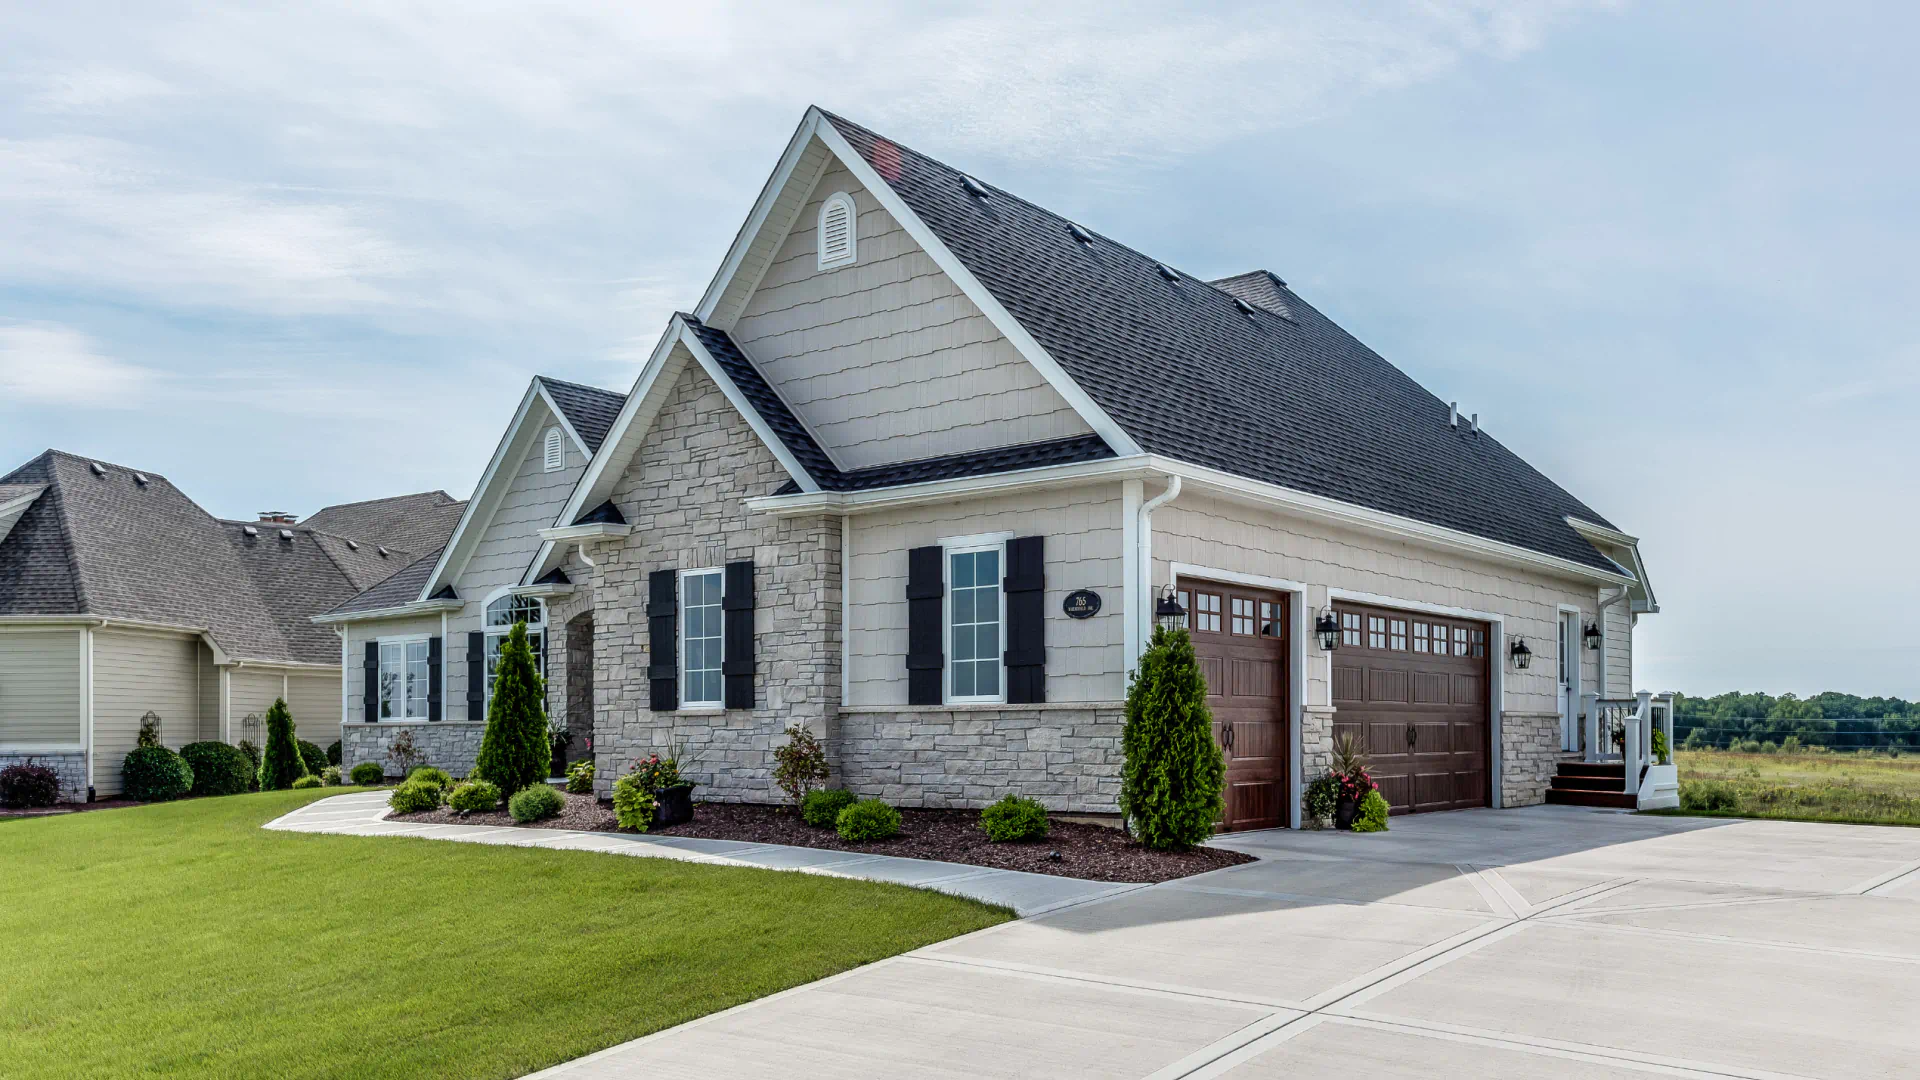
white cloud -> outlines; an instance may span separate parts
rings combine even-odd
[[[155,373],[102,354],[89,336],[64,326],[42,323],[0,322],[0,404],[57,405],[96,407],[125,407],[137,404],[138,393],[153,383]]]

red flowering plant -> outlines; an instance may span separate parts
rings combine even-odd
[[[1358,745],[1352,734],[1343,733],[1335,739],[1331,772],[1339,786],[1339,798],[1357,803],[1370,792],[1378,789],[1367,768],[1367,755]]]
[[[1378,788],[1365,768],[1361,768],[1351,773],[1334,775],[1339,792],[1339,797],[1357,802],[1368,793]]]
[[[629,772],[645,790],[656,792],[672,788],[694,786],[680,771],[680,762],[682,755],[670,747],[666,757],[656,752],[636,761]]]

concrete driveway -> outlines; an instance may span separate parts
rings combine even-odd
[[[538,1074],[568,1080],[642,1076],[1270,1078],[1599,1077],[1913,1077],[1920,1065],[1920,829],[1639,817],[1567,806],[1398,817],[1387,835],[1273,832],[1235,836],[1221,843],[1260,855],[1260,862],[1122,894],[970,935],[708,1017]]]

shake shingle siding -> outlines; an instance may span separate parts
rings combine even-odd
[[[1488,435],[1447,424],[1448,406],[1276,281],[1263,284],[1292,318],[1261,310],[1246,315],[1223,289],[1183,275],[1167,281],[1153,259],[1099,236],[1090,247],[1074,241],[1067,220],[994,188],[985,201],[967,194],[958,171],[844,120],[829,119],[869,164],[883,157],[893,188],[930,229],[1115,422],[1149,452],[1612,570],[1612,566],[1563,520],[1569,515],[1604,524],[1604,519]]]

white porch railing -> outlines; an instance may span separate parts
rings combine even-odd
[[[1678,806],[1677,768],[1670,763],[1673,744],[1673,693],[1657,695],[1642,690],[1632,699],[1603,699],[1592,693],[1583,695],[1581,714],[1584,761],[1592,763],[1620,761],[1623,768],[1624,792],[1636,795],[1640,810]],[[1657,759],[1653,752],[1655,730],[1661,733],[1667,752],[1666,762]]]

